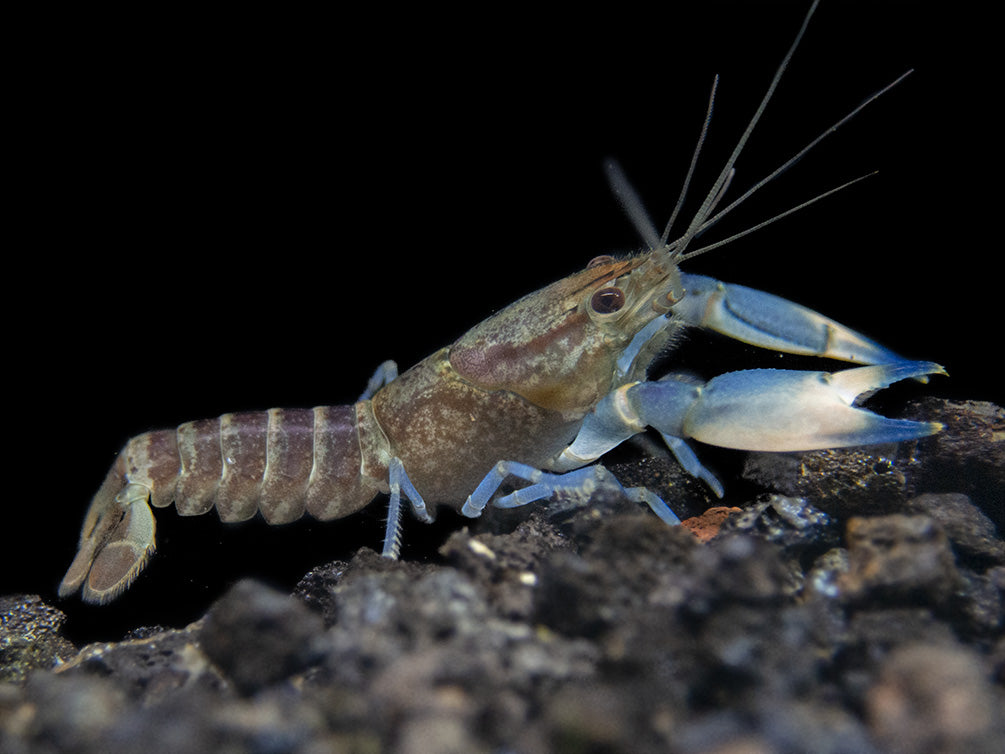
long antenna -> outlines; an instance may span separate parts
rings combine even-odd
[[[902,81],[914,71],[910,69],[893,81],[863,100],[860,104],[811,141],[764,178],[757,182],[731,203],[703,222],[693,235],[698,235],[711,227],[752,195],[793,166],[807,153],[824,139],[858,114],[863,109]],[[861,177],[825,193],[792,209],[799,209],[813,203],[817,200],[860,180]],[[756,227],[761,227],[792,212],[791,210],[777,216],[771,220]],[[692,257],[685,254],[684,259]]]
[[[679,197],[666,226],[660,240],[660,246],[665,246],[674,223],[684,203],[697,161],[705,140],[713,112],[715,96],[720,76],[716,75],[714,78],[705,118]]]
[[[763,228],[787,216],[805,208],[835,193],[876,174],[877,170],[871,173],[860,176],[828,190],[791,208],[753,226],[728,237],[694,250],[684,253],[678,258],[682,261],[688,260],[732,242],[738,239]]]
[[[864,175],[837,186],[751,227],[726,238],[687,253],[687,246],[697,237],[715,225],[727,214],[797,163],[812,149],[874,101],[904,80],[914,70],[909,70],[871,95],[721,210],[715,211],[735,175],[735,164],[763,113],[798,46],[819,3],[814,0],[758,107],[729,157],[683,235],[673,242],[666,242],[684,202],[710,124],[719,77],[714,78],[705,119],[677,202],[662,236],[657,237],[655,228],[634,188],[629,183],[621,167],[613,160],[606,161],[605,168],[612,189],[649,249],[665,248],[673,253],[677,261],[686,260],[720,247],[760,229],[864,179],[876,173]]]
[[[796,36],[778,68],[764,96],[729,158],[702,203],[684,234],[672,246],[675,251],[682,253],[690,242],[702,227],[722,195],[725,184],[731,179],[736,161],[743,150],[754,128],[759,121],[800,42],[820,1],[814,0]]]

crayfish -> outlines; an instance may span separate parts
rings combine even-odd
[[[879,94],[875,94],[727,207],[719,208],[734,174],[734,165],[771,97],[813,13],[812,7],[759,107],[686,229],[672,242],[669,235],[692,175],[688,173],[678,206],[662,235],[653,228],[619,168],[607,168],[613,185],[649,248],[629,258],[596,257],[583,269],[513,303],[400,375],[392,361],[382,364],[355,405],[235,413],[139,435],[127,442],[94,498],[85,519],[77,553],[58,591],[64,597],[81,589],[85,601],[105,604],[128,588],[156,549],[153,507],[175,506],[179,515],[200,515],[215,507],[223,522],[245,521],[259,513],[271,524],[291,523],[306,512],[323,521],[348,516],[384,493],[391,497],[383,554],[396,558],[399,547],[399,513],[404,497],[419,520],[431,521],[433,505],[452,505],[468,517],[478,517],[488,504],[513,508],[562,493],[586,495],[600,484],[616,487],[672,525],[679,521],[668,505],[648,488],[625,488],[595,461],[625,440],[651,428],[660,435],[684,469],[722,496],[722,484],[701,464],[688,439],[728,448],[764,451],[806,450],[911,440],[940,431],[940,424],[888,419],[854,405],[859,397],[900,380],[945,373],[938,364],[908,360],[823,315],[768,293],[681,271],[681,263],[722,243],[695,249],[693,242],[740,202],[791,165]],[[703,383],[672,373],[651,381],[646,375],[655,359],[671,350],[683,329],[702,327],[766,349],[856,362],[859,366],[834,373],[768,369],[728,372]],[[524,482],[513,492],[499,494],[504,480]],[[705,136],[704,128],[692,161],[692,172]]]

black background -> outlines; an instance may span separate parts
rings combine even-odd
[[[72,556],[86,505],[124,441],[141,431],[237,410],[353,402],[378,362],[393,357],[405,368],[520,296],[581,267],[596,254],[634,250],[641,244],[607,187],[600,167],[607,156],[618,158],[659,224],[674,204],[699,129],[714,73],[721,74],[716,110],[693,196],[709,185],[755,107],[805,14],[804,2],[705,2],[653,11],[577,9],[551,17],[507,6],[471,11],[390,10],[361,14],[101,17],[43,18],[24,25],[24,53],[7,116],[18,135],[9,141],[11,229],[6,280],[8,434],[0,593],[31,591],[50,598]],[[912,66],[915,72],[723,224],[715,238],[743,229],[848,179],[879,170],[863,183],[691,265],[689,269],[785,295],[862,330],[906,356],[937,360],[953,375],[930,385],[932,394],[1002,401],[998,199],[1001,162],[998,67],[991,68],[993,22],[978,4],[824,2],[737,168],[733,197],[872,93]],[[287,584],[307,567],[379,540],[381,510],[347,522],[228,532],[209,517],[179,522],[170,509],[159,516],[161,555],[125,599],[113,608],[93,609],[67,600],[74,636],[114,635],[116,621],[177,622],[196,616],[232,576],[252,572]]]

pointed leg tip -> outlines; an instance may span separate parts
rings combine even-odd
[[[399,560],[399,545],[389,550],[385,547],[381,553],[381,557],[388,560],[395,561]]]

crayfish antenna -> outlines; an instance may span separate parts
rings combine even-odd
[[[890,83],[876,91],[724,208],[716,210],[735,174],[735,165],[763,114],[804,35],[819,3],[815,0],[808,11],[792,43],[777,69],[763,97],[728,159],[692,219],[686,231],[676,240],[668,242],[671,230],[682,208],[710,124],[719,77],[714,79],[704,123],[680,194],[663,234],[658,238],[641,201],[616,162],[609,160],[605,166],[609,182],[637,230],[651,250],[662,248],[670,251],[675,262],[684,261],[729,243],[775,222],[873,174],[869,173],[835,187],[749,228],[712,244],[687,252],[688,245],[759,190],[792,167],[820,142],[858,114],[863,109],[902,81],[913,71],[907,71]]]
[[[787,210],[728,237],[685,253],[680,257],[683,262],[720,247],[724,246],[765,227],[787,216],[803,209],[835,193],[851,186],[876,174],[877,170],[865,175],[860,176],[828,190]]]
[[[767,90],[730,156],[703,201],[684,234],[670,246],[679,254],[683,254],[687,246],[696,236],[722,217],[725,211],[719,213],[709,219],[733,176],[735,164],[746,145],[755,127],[761,118],[802,38],[820,1],[814,0],[785,56],[777,69]]]
[[[719,80],[718,74],[714,78],[704,122],[677,202],[666,225],[660,240],[660,246],[666,246],[672,228],[683,205],[694,173],[699,155],[703,147],[712,116],[714,105],[715,96]]]
[[[731,180],[734,173],[734,164],[743,150],[754,128],[762,115],[805,32],[819,2],[814,0],[793,42],[782,61],[758,107],[733,151],[683,235],[667,247],[666,240],[683,204],[700,151],[703,145],[713,108],[718,76],[714,81],[704,124],[680,196],[662,237],[657,237],[655,229],[635,191],[630,185],[616,162],[608,161],[606,165],[607,175],[613,189],[636,228],[651,250],[663,247],[671,249],[680,254],[697,234],[709,227],[723,215],[724,211],[709,219]]]
[[[824,139],[854,117],[867,106],[901,82],[912,73],[914,69],[909,69],[894,80],[869,96],[853,109],[816,137],[769,174],[749,188],[740,196],[725,207],[704,221],[694,235],[699,235],[717,223],[727,214],[745,201],[752,195],[793,166]],[[857,182],[876,173],[873,171],[820,194],[749,229],[714,244],[697,249],[683,255],[683,259],[689,259],[716,248],[783,218]]]
[[[650,251],[666,247],[670,232],[685,201],[701,150],[704,144],[714,107],[714,101],[719,79],[717,74],[713,82],[706,114],[690,164],[677,201],[662,235],[657,238],[656,229],[646,211],[643,203],[625,175],[620,165],[616,160],[610,159],[605,162],[605,172],[612,190],[621,202],[623,208]]]

